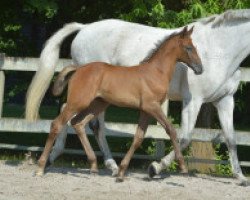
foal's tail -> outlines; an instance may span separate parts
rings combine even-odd
[[[70,78],[76,70],[78,68],[75,66],[71,65],[66,67],[60,72],[55,81],[52,89],[52,92],[54,96],[58,96],[61,95]]]
[[[46,43],[45,47],[41,53],[39,63],[39,67],[29,87],[26,97],[26,111],[25,115],[27,120],[36,120],[38,116],[38,113],[41,102],[48,88],[53,76],[59,57],[59,53],[61,44],[66,37],[71,34],[87,26],[82,24],[76,23],[69,23],[59,30],[52,36],[50,38]]]

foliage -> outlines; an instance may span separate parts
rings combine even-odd
[[[28,44],[31,45],[28,41],[29,38],[25,38],[24,28],[26,24],[33,24],[37,19],[37,22],[43,23],[47,22],[54,17],[57,11],[57,4],[52,0],[45,0],[41,1],[37,0],[24,0],[20,1],[10,0],[8,1],[4,0],[0,2],[1,11],[0,16],[0,52],[4,52],[10,55],[21,56],[27,54],[31,54],[35,47],[31,46],[31,50],[27,50],[23,53],[24,49],[22,48]]]
[[[154,155],[156,152],[156,144],[157,144],[156,140],[152,140],[150,144],[147,146],[146,153],[149,155]]]
[[[229,156],[228,151],[222,150],[221,145],[222,144],[218,144],[215,146],[216,160],[226,161],[229,160]],[[230,176],[232,175],[232,171],[231,164],[218,164],[214,166],[216,167],[216,172],[217,174],[226,175],[230,175]]]
[[[199,18],[208,16],[213,14],[217,14],[222,12],[228,9],[237,9],[248,8],[250,3],[246,0],[227,0],[223,1],[219,0],[210,0],[204,1],[196,0],[192,1],[190,0],[184,2],[184,9],[177,12],[175,10],[169,9],[171,5],[171,1],[153,0],[135,0],[133,6],[132,10],[130,12],[121,14],[120,17],[121,18],[128,21],[142,22],[150,25],[155,26],[166,28],[170,28],[179,27],[191,22]]]
[[[47,21],[53,18],[56,14],[58,10],[58,5],[55,1],[51,0],[42,0],[44,1],[38,0],[26,0],[24,3],[23,7],[23,11],[26,13],[33,14],[37,13],[39,17],[40,19],[41,17],[41,21]]]
[[[86,0],[82,1],[72,0],[71,1],[67,0],[62,1],[56,0],[21,0],[17,1],[13,0],[2,0],[0,3],[1,10],[0,17],[0,52],[4,52],[10,55],[27,56],[37,56],[41,49],[36,49],[35,44],[36,43],[35,39],[44,39],[66,22],[73,21],[90,22],[106,18],[120,18],[125,20],[147,24],[154,26],[170,28],[182,26],[195,20],[195,19],[222,12],[228,9],[240,9],[250,7],[250,4],[248,0],[190,0],[183,1],[179,0],[175,1],[171,0],[164,1],[160,0],[130,0],[126,2],[121,0],[113,1],[106,1],[96,0],[95,3]],[[37,27],[45,27],[46,31],[45,38],[39,38],[39,30],[33,34],[38,34],[30,42],[30,34],[27,35],[27,26],[32,26],[31,29],[36,29]],[[25,50],[22,46],[26,46]]]

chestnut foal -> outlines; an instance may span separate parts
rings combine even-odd
[[[52,122],[50,132],[43,152],[38,162],[39,167],[36,174],[41,176],[44,172],[44,168],[55,139],[60,132],[64,125],[68,122],[73,126],[85,150],[91,165],[91,172],[97,172],[97,164],[96,157],[86,135],[85,131],[83,127],[91,120],[96,117],[102,112],[111,104],[122,107],[128,107],[140,109],[140,114],[138,126],[131,146],[125,157],[121,162],[119,169],[117,181],[123,181],[125,172],[135,151],[141,144],[148,126],[149,120],[152,116],[162,125],[172,142],[176,159],[182,172],[187,172],[185,165],[183,156],[180,150],[175,129],[167,119],[162,110],[161,105],[167,97],[170,82],[175,69],[176,61],[185,62],[197,75],[203,72],[201,61],[193,44],[190,36],[193,30],[193,27],[188,31],[186,26],[181,32],[173,34],[161,42],[156,50],[152,51],[146,59],[140,65],[132,67],[119,67],[100,62],[96,62],[85,65],[81,67],[73,66],[66,67],[59,75],[54,85],[53,92],[56,95],[61,94],[69,80],[67,102],[63,110],[56,119]]]

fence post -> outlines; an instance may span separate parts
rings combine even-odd
[[[212,142],[202,142],[194,141],[190,144],[192,144],[191,152],[190,153],[193,158],[214,160],[216,155],[213,146]],[[200,113],[198,117],[197,123],[196,123],[198,127],[207,128],[212,128],[212,123],[214,122],[215,112],[214,108],[211,103],[207,104],[204,104],[201,109]],[[210,173],[215,171],[215,165],[213,164],[207,165],[209,164],[199,163],[195,163],[189,162],[188,165],[189,170],[193,170],[198,171],[202,173]]]
[[[156,140],[156,150],[155,157],[158,159],[160,159],[165,156],[165,144],[164,140],[158,140],[160,139]],[[170,100],[166,100],[162,105],[162,107],[163,111],[166,116],[168,115],[169,101]]]
[[[4,98],[4,92],[5,80],[5,76],[3,71],[0,71],[0,118],[2,117],[2,113]]]
[[[4,98],[4,93],[5,81],[5,77],[4,73],[1,69],[3,65],[5,56],[5,54],[1,53],[0,54],[0,118],[2,117],[2,113]]]

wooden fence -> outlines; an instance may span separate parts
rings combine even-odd
[[[39,62],[38,58],[5,57],[5,54],[0,54],[0,131],[5,132],[36,133],[36,134],[43,133],[49,133],[49,129],[51,120],[39,120],[35,122],[29,122],[24,119],[6,118],[2,118],[3,99],[4,95],[5,78],[4,71],[12,70],[15,71],[36,71]],[[150,156],[146,155],[140,155],[136,154],[134,157],[138,159],[160,159],[164,154],[164,141],[169,139],[160,125],[150,125],[145,138],[153,138],[157,140],[156,151],[155,155]],[[108,136],[121,137],[132,137],[136,129],[136,124],[128,124],[122,123],[110,122],[106,124],[105,134]],[[211,141],[215,143],[225,142],[220,129],[202,129],[198,128],[193,130],[192,141],[202,141],[204,142]],[[11,149],[33,151],[42,151],[44,147],[32,146],[26,146],[11,144],[6,144],[0,143],[0,149]],[[250,146],[250,132],[240,131],[236,131],[236,137],[238,145]],[[189,158],[188,159],[189,162],[195,162],[212,164],[227,163],[227,161],[222,161],[190,158]],[[250,82],[250,69],[244,68],[240,68],[243,71],[241,80],[245,82]],[[61,71],[62,67],[71,63],[71,60],[67,59],[60,59],[57,65],[56,71]],[[83,150],[69,149],[65,149],[64,153],[73,154],[83,154]],[[243,166],[250,167],[250,162],[242,161],[239,163]],[[111,153],[115,157],[125,156],[122,153]],[[69,127],[67,132],[70,134],[74,134],[73,128]],[[168,109],[168,103],[165,103],[165,108],[166,114]],[[87,127],[87,134],[92,134],[91,132]],[[101,152],[96,152],[97,155],[102,155]],[[177,133],[180,134],[180,129],[177,129]]]

